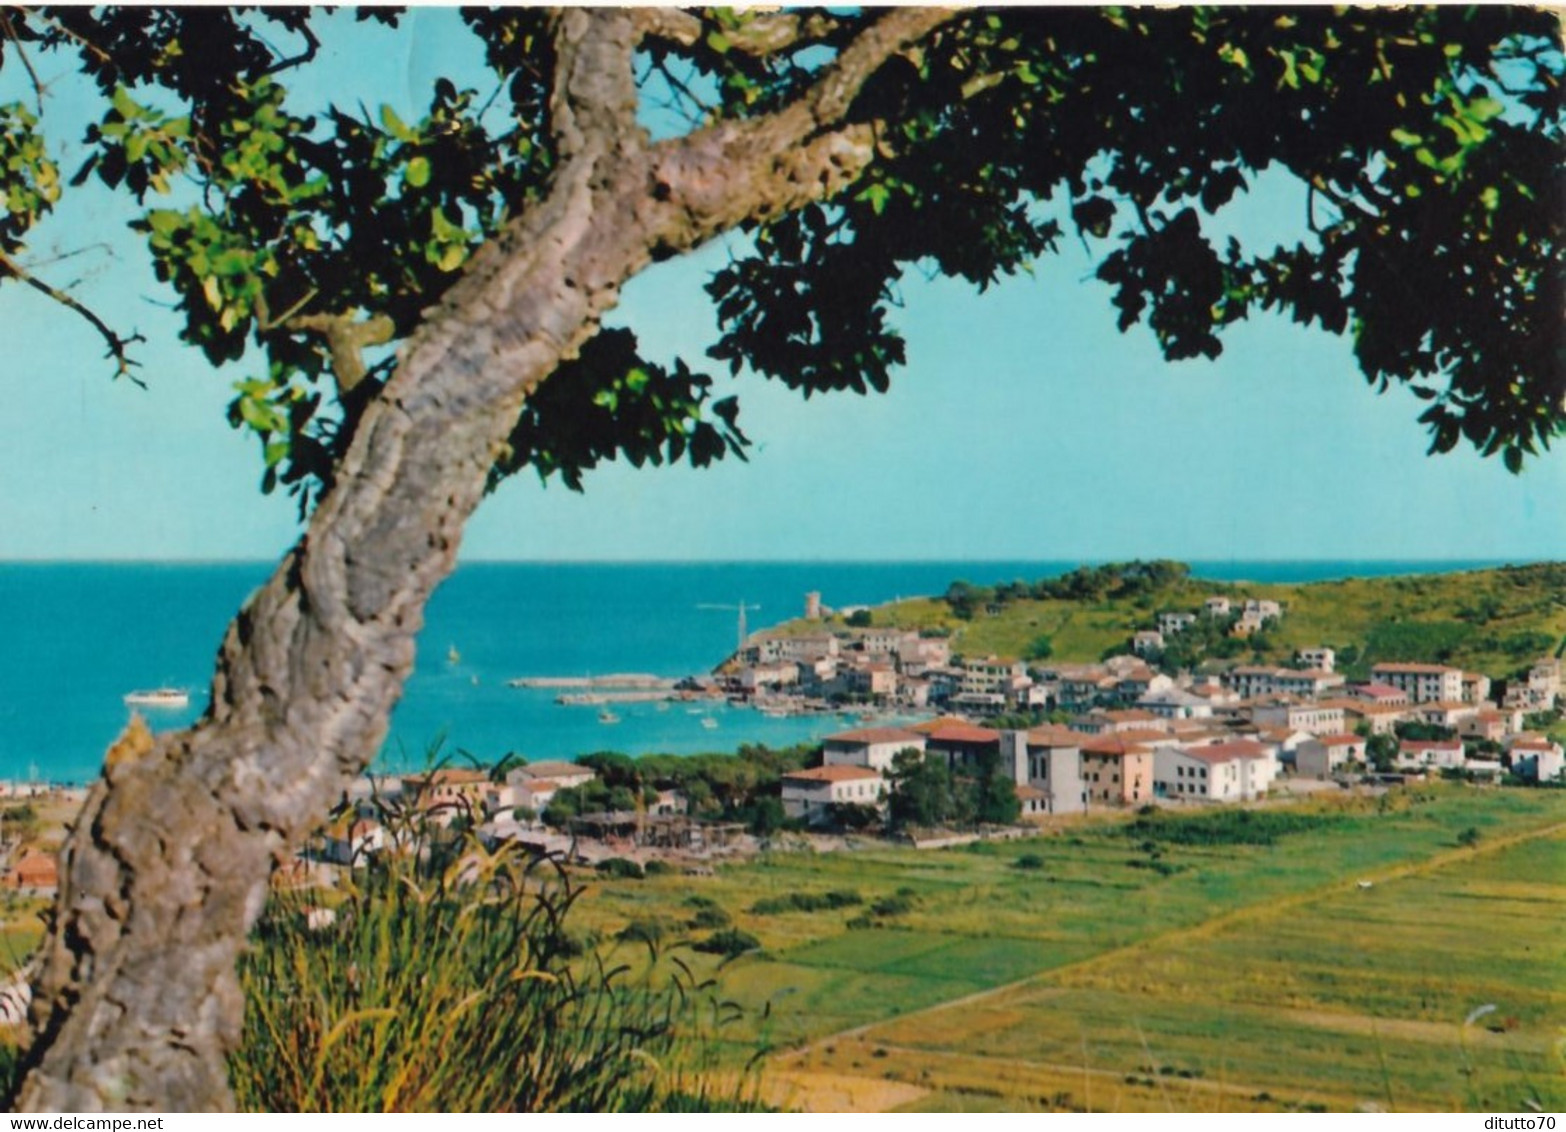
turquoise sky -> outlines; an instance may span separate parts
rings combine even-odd
[[[719,377],[719,391],[741,393],[741,424],[757,443],[749,459],[706,470],[606,468],[588,475],[585,496],[520,475],[479,511],[463,545],[466,559],[1075,558],[1566,558],[1566,459],[1558,451],[1516,476],[1465,451],[1427,458],[1416,400],[1400,389],[1376,397],[1358,373],[1346,341],[1264,317],[1232,329],[1219,362],[1163,363],[1146,329],[1117,333],[1107,288],[1091,280],[1092,261],[1073,237],[1035,271],[980,296],[961,283],[910,277],[896,324],[908,335],[910,364],[886,396],[802,398],[757,379]],[[298,534],[291,499],[260,496],[256,447],[224,423],[224,408],[245,367],[216,372],[177,341],[167,296],[143,267],[141,245],[124,233],[125,205],[102,192],[86,192],[49,223],[32,261],[120,326],[139,328],[151,341],[138,349],[149,390],[111,381],[98,338],[75,317],[19,286],[1,287],[0,558],[272,559]],[[425,11],[401,34],[361,29],[317,68],[313,90],[414,113],[456,45],[448,12]],[[612,321],[636,328],[653,356],[699,362],[716,331],[700,284],[729,251],[719,244],[633,281]],[[1283,179],[1263,183],[1224,223],[1277,240],[1303,222],[1304,196]],[[61,84],[48,106],[45,123],[71,125],[76,108]],[[53,265],[50,256],[89,249]]]

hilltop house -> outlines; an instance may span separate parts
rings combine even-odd
[[[561,761],[544,761],[514,769],[506,776],[506,790],[497,791],[493,808],[526,807],[536,812],[542,812],[560,789],[582,786],[597,777],[592,768]]]
[[[1551,782],[1559,780],[1566,765],[1566,760],[1561,746],[1547,739],[1530,736],[1518,736],[1510,742],[1507,749],[1511,759],[1511,771],[1517,777],[1536,782]]]
[[[943,717],[909,728],[924,735],[926,756],[940,756],[951,771],[960,771],[976,766],[987,754],[1000,752],[1001,732],[978,726],[956,717]]]
[[[896,755],[903,750],[912,748],[922,755],[926,747],[926,736],[919,732],[898,728],[870,728],[843,732],[826,737],[823,741],[823,761],[826,766],[858,766],[884,772],[889,770]]]
[[[1159,796],[1193,801],[1214,802],[1252,800],[1265,796],[1278,772],[1277,760],[1270,747],[1254,742],[1238,740],[1213,745],[1181,747],[1160,747],[1155,754],[1155,789]]]
[[[1300,744],[1295,753],[1297,774],[1325,780],[1346,764],[1367,765],[1367,739],[1353,734],[1341,733],[1321,735]]]
[[[1255,725],[1280,728],[1290,731],[1302,731],[1317,735],[1341,733],[1344,729],[1344,713],[1341,708],[1314,702],[1297,702],[1285,699],[1259,702],[1251,708],[1251,718]]]
[[[1329,672],[1335,671],[1336,654],[1334,649],[1326,646],[1320,646],[1313,648],[1300,649],[1296,654],[1299,661],[1305,668]]]
[[[1213,715],[1213,706],[1208,699],[1188,690],[1176,687],[1150,693],[1137,700],[1134,706],[1166,720],[1210,719]]]
[[[1441,701],[1462,701],[1463,670],[1442,665],[1399,663],[1383,663],[1373,666],[1371,675],[1374,682],[1389,685],[1406,693],[1414,704]]]
[[[1014,731],[1003,733],[1002,759],[1011,766],[1013,780],[1020,790],[1025,786],[1042,794],[1037,812],[1056,814],[1083,812],[1087,799],[1082,776],[1080,746],[1092,738],[1062,727],[1047,725],[1027,731]]]
[[[809,824],[825,824],[831,820],[833,806],[848,804],[882,807],[886,792],[885,780],[878,770],[858,766],[834,765],[787,772],[781,778],[781,793],[784,812],[790,818],[806,820]]]
[[[1394,764],[1397,770],[1461,769],[1465,762],[1464,744],[1459,740],[1404,740],[1399,742]]]
[[[1132,644],[1132,649],[1135,654],[1143,656],[1153,652],[1161,652],[1165,644],[1164,634],[1157,630],[1140,630],[1133,633]]]
[[[1137,805],[1151,798],[1153,792],[1154,770],[1153,747],[1128,741],[1122,736],[1104,735],[1089,738],[1080,745],[1081,775],[1089,802],[1104,805]]]
[[[442,767],[424,774],[408,775],[403,777],[403,794],[414,801],[420,810],[441,821],[450,821],[460,815],[482,816],[486,808],[486,798],[492,786],[488,773],[475,768],[455,767]]]
[[[6,888],[39,894],[55,892],[58,888],[58,864],[54,854],[27,848],[0,880]]]
[[[367,864],[371,856],[387,848],[388,840],[385,828],[376,820],[356,816],[351,812],[343,815],[324,830],[320,836],[317,852],[320,860],[347,867],[361,867]]]

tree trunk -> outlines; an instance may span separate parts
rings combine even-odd
[[[634,18],[628,11],[571,9],[557,17],[554,120],[560,168],[548,196],[477,253],[458,282],[402,350],[396,374],[364,414],[336,477],[301,539],[233,621],[220,648],[208,712],[191,730],[154,737],[135,724],[109,756],[64,849],[56,917],[42,954],[31,1014],[35,1034],[19,1103],[32,1110],[214,1110],[232,1107],[225,1058],[239,1036],[243,1007],[234,964],[265,901],[272,865],[287,858],[377,754],[412,662],[426,601],[454,566],[460,536],[526,397],[592,335],[627,279],[659,256],[683,251],[749,216],[773,214],[828,195],[855,177],[873,157],[868,128],[829,129],[879,62],[950,15],[927,11],[883,17],[803,101],[756,122],[717,126],[653,147],[635,124]]]

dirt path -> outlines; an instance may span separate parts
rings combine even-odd
[[[1566,832],[1565,822],[1487,839],[1475,846],[1443,851],[1421,860],[1361,872],[1352,877],[1228,911],[1196,924],[1169,930],[1080,961],[1051,968],[1006,984],[829,1034],[775,1056],[773,1062],[777,1070],[795,1077],[813,1072],[802,1067],[821,1056],[827,1047],[846,1041],[862,1039],[870,1032],[894,1022],[905,1023],[912,1018],[929,1018],[933,1027],[938,1014],[1004,999],[1025,990],[1042,989],[1048,981],[1106,967],[1178,944],[1210,938],[1232,927],[1272,920],[1329,897],[1352,892],[1367,882],[1375,886],[1433,873],[1452,864],[1492,854],[1526,842],[1558,836]],[[1377,1023],[1388,1031],[1401,1028],[1395,1019]],[[1079,1075],[1088,1071],[1082,1066],[1064,1067]],[[1090,1071],[1118,1077],[1113,1071]]]

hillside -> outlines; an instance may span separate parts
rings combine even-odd
[[[1499,678],[1511,676],[1541,655],[1566,651],[1566,562],[1443,574],[1351,579],[1301,584],[1228,583],[1191,577],[1183,563],[1123,563],[1079,570],[1062,578],[978,588],[956,581],[945,596],[905,600],[872,610],[872,625],[949,632],[954,653],[1027,657],[1041,652],[1040,640],[1047,637],[1050,659],[1059,662],[1092,662],[1113,651],[1127,651],[1133,631],[1155,627],[1159,611],[1198,611],[1207,597],[1274,600],[1284,606],[1284,617],[1248,642],[1212,634],[1199,659],[1209,663],[1287,663],[1300,648],[1327,644],[1340,652],[1339,668],[1356,678],[1377,661],[1396,660],[1451,664]],[[776,630],[792,634],[821,626],[798,620]],[[846,627],[841,617],[824,622],[835,630]]]

